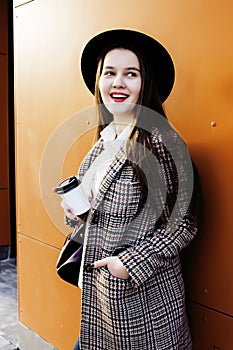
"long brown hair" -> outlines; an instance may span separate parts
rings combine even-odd
[[[113,116],[107,109],[103,103],[100,93],[99,86],[99,80],[102,72],[104,60],[107,53],[112,50],[117,48],[130,50],[136,55],[139,61],[142,83],[142,84],[135,116],[135,121],[132,127],[128,140],[134,142],[127,142],[127,157],[130,161],[136,175],[141,184],[143,202],[146,201],[149,188],[147,179],[148,177],[143,170],[150,169],[150,165],[146,155],[146,150],[155,153],[152,141],[151,133],[154,127],[154,119],[151,115],[150,111],[155,111],[167,119],[167,118],[160,99],[156,82],[156,78],[154,75],[152,64],[143,53],[139,53],[135,48],[130,46],[131,45],[119,46],[114,45],[105,49],[100,56],[98,62],[98,66],[96,75],[95,92],[95,98],[98,109],[98,115],[99,121],[95,139],[98,140],[100,136],[100,132],[113,120]],[[144,147],[133,147],[139,144]],[[147,107],[145,109],[140,107]]]

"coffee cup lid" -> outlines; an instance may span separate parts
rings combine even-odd
[[[79,181],[75,175],[64,180],[60,183],[58,185],[55,189],[55,192],[60,195],[64,194],[75,188],[79,185]]]

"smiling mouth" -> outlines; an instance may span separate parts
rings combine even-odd
[[[128,94],[120,93],[111,93],[110,96],[114,102],[124,102],[129,96]]]

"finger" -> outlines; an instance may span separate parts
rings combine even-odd
[[[91,189],[91,193],[88,197],[88,200],[91,204],[93,197],[93,191]]]
[[[73,214],[74,215],[75,215],[72,208],[68,206],[66,202],[63,200],[62,200],[60,204],[61,206],[64,210],[65,211]]]
[[[98,268],[102,267],[107,266],[109,262],[109,258],[103,258],[105,259],[98,260],[93,263],[93,268]]]
[[[69,213],[70,212],[65,212],[65,216],[71,220],[73,221],[77,221],[77,223],[80,219],[80,218],[74,215]]]
[[[60,204],[64,211],[66,217],[70,219],[70,220],[79,221],[80,219],[73,211],[73,209],[67,205],[65,201],[63,200]]]

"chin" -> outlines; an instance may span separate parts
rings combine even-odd
[[[125,115],[132,114],[133,111],[135,107],[135,104],[117,103],[108,103],[110,104],[106,104],[106,109],[107,107],[108,111],[114,115],[119,116]]]

